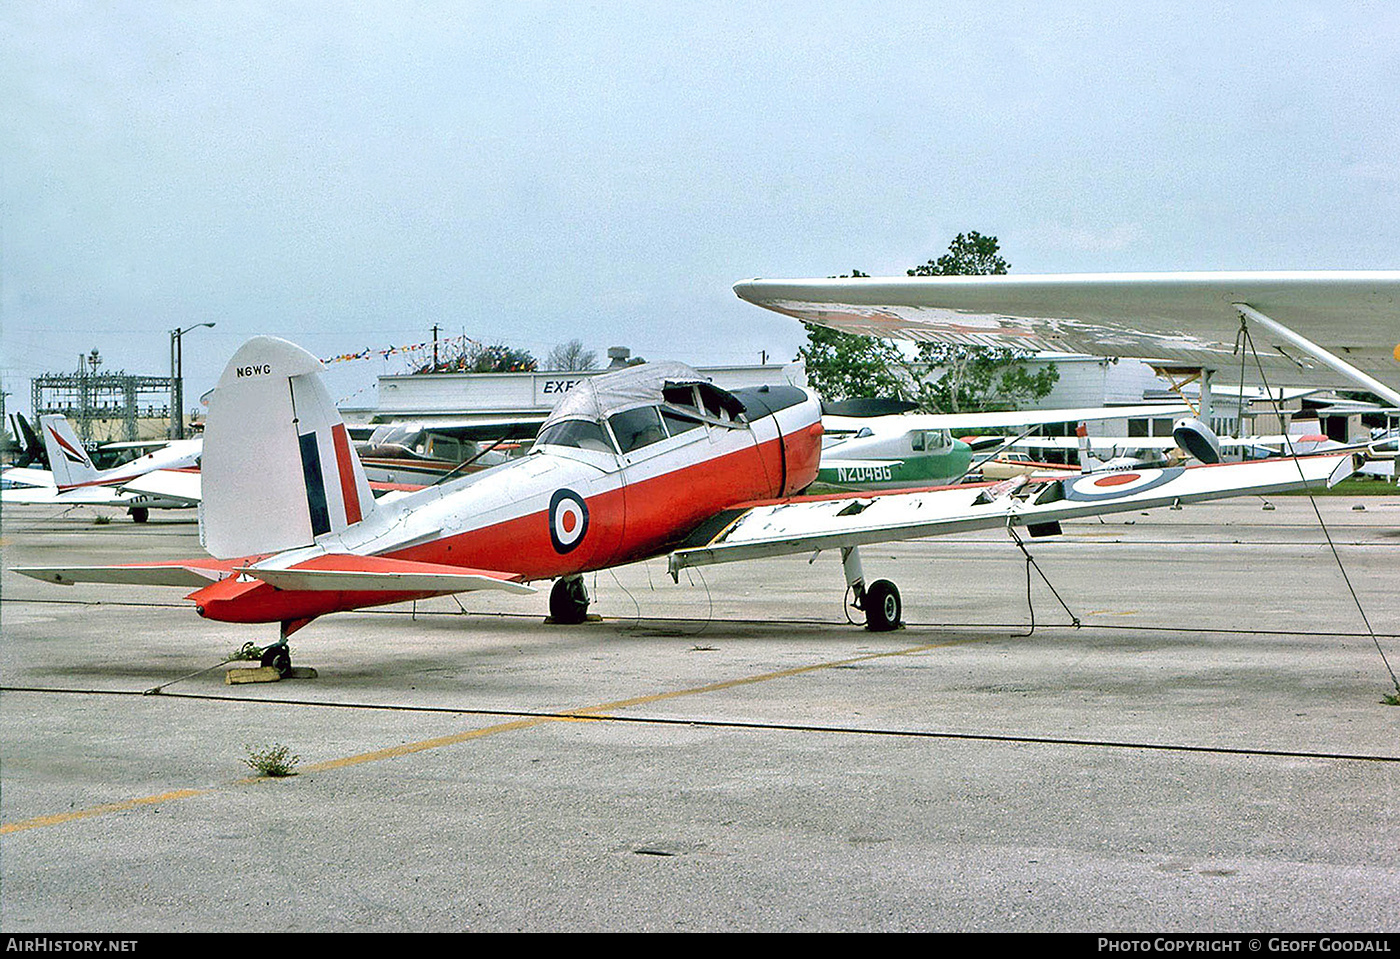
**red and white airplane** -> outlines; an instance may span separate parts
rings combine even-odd
[[[859,556],[860,545],[974,529],[1026,525],[1034,536],[1058,532],[1061,519],[1328,483],[1352,472],[1357,461],[1349,454],[1192,468],[1154,469],[1033,482],[1021,480],[882,494],[797,496],[817,475],[821,446],[821,402],[805,389],[776,386],[725,392],[680,363],[647,364],[592,378],[564,395],[542,427],[530,454],[485,471],[377,502],[321,377],[321,361],[285,340],[263,336],[248,341],[233,357],[209,399],[203,458],[202,542],[211,557],[120,566],[19,568],[18,572],[58,584],[105,582],[186,587],[199,615],[219,621],[280,624],[280,640],[264,651],[264,663],[289,671],[288,635],[326,613],[480,589],[532,593],[531,581],[554,580],[549,606],[555,623],[580,623],[589,608],[582,573],[668,553],[673,577],[684,567],[794,553],[840,550],[848,589],[872,630],[894,629],[902,619],[899,590],[887,579],[866,583]]]

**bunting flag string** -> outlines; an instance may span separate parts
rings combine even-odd
[[[431,350],[434,344],[431,340],[409,345],[393,346],[383,349],[366,348],[356,352],[345,353],[322,359],[323,363],[328,365],[338,363],[362,360],[375,357],[386,358],[393,355],[426,352]],[[443,338],[437,344],[439,351],[451,346],[470,344],[481,346],[480,342],[463,334],[458,336]]]

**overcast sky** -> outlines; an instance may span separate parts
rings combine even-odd
[[[431,326],[544,353],[575,336],[599,352],[624,343],[643,356],[705,365],[791,358],[804,336],[794,322],[738,301],[730,286],[744,277],[898,273],[939,254],[959,231],[996,234],[1014,272],[1234,269],[1394,269],[1400,267],[1400,7],[1389,3],[817,3],[429,3],[11,2],[0,7],[0,335],[10,408],[28,409],[29,377],[74,369],[78,354],[98,347],[110,369],[165,376],[171,328],[216,321],[186,336],[187,398],[209,389],[239,343],[258,332],[287,337],[321,356],[422,341]],[[381,360],[336,365],[331,390],[345,397],[402,365]]]

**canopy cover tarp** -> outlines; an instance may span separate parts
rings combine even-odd
[[[573,386],[557,403],[543,426],[565,419],[585,419],[600,421],[618,412],[644,406],[662,405],[665,401],[663,392],[665,388],[706,383],[707,379],[685,364],[671,361],[640,364],[589,378]]]

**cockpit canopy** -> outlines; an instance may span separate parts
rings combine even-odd
[[[953,445],[953,438],[950,431],[946,429],[940,430],[915,430],[908,433],[912,451],[930,451],[948,448]]]
[[[674,361],[644,364],[589,378],[576,385],[560,399],[536,436],[535,447],[560,446],[603,452],[626,453],[707,425],[722,429],[747,429],[750,402],[753,415],[764,415],[801,401],[807,394],[792,387],[763,387],[731,393],[714,386],[691,367]]]

